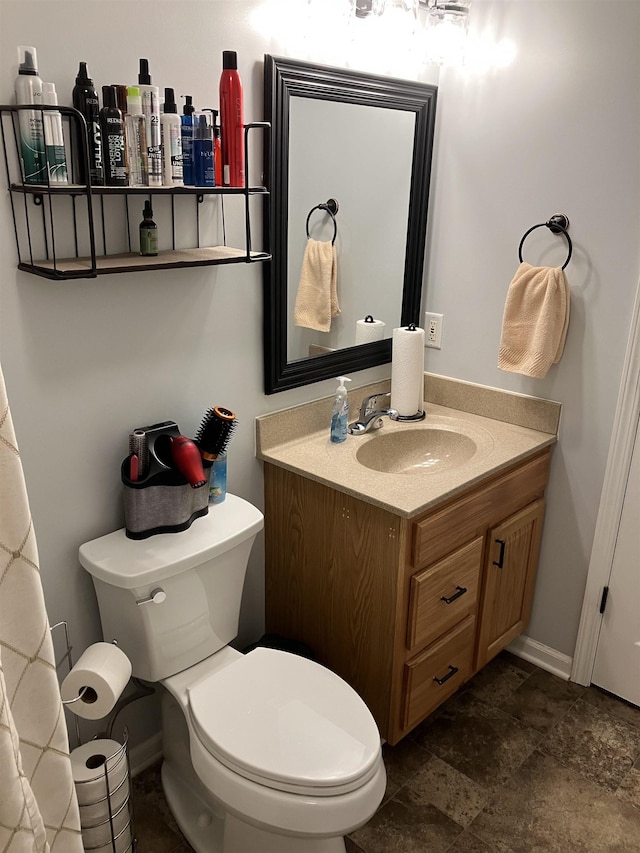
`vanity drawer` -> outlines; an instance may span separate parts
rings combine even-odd
[[[476,620],[474,616],[468,616],[465,620],[415,658],[405,664],[405,689],[403,719],[404,730],[412,728],[458,689],[461,684],[469,677],[472,671]]]
[[[480,536],[435,564],[415,575],[411,579],[406,645],[410,651],[425,647],[448,631],[467,616],[476,614],[483,553],[484,538]]]
[[[543,495],[547,481],[551,452],[547,450],[540,455],[518,466],[487,485],[473,491],[439,511],[432,513],[413,523],[411,557],[411,565],[415,568],[422,568],[434,562],[472,538]]]

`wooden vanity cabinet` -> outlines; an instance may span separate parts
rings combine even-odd
[[[527,627],[530,614],[542,527],[550,450],[546,450],[477,484],[416,518],[407,519],[284,469],[265,462],[266,630],[309,644],[318,660],[349,682],[370,707],[385,740],[394,745]]]

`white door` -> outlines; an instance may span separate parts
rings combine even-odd
[[[592,683],[640,707],[640,430],[637,425],[634,447],[609,582],[609,590],[597,647]]]

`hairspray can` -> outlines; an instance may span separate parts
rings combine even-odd
[[[225,186],[244,187],[245,179],[244,126],[243,111],[243,90],[241,80],[237,68],[237,53],[233,51],[223,51],[223,69],[219,83],[222,161],[223,182]]]
[[[20,147],[24,182],[28,184],[47,184],[48,176],[43,127],[43,114],[41,110],[19,110]],[[18,46],[18,75],[15,82],[16,103],[20,105],[29,104],[42,105],[42,81],[38,75],[36,52],[34,47]]]

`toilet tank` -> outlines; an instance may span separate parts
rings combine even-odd
[[[115,641],[132,661],[132,672],[135,677],[154,682],[174,674],[206,658],[230,642],[237,634],[241,599],[248,560],[255,537],[263,526],[263,514],[249,502],[228,493],[224,502],[210,506],[208,514],[195,520],[187,530],[177,533],[159,534],[143,540],[127,539],[124,528],[84,544],[79,549],[80,564],[92,575],[97,597],[105,642]]]

